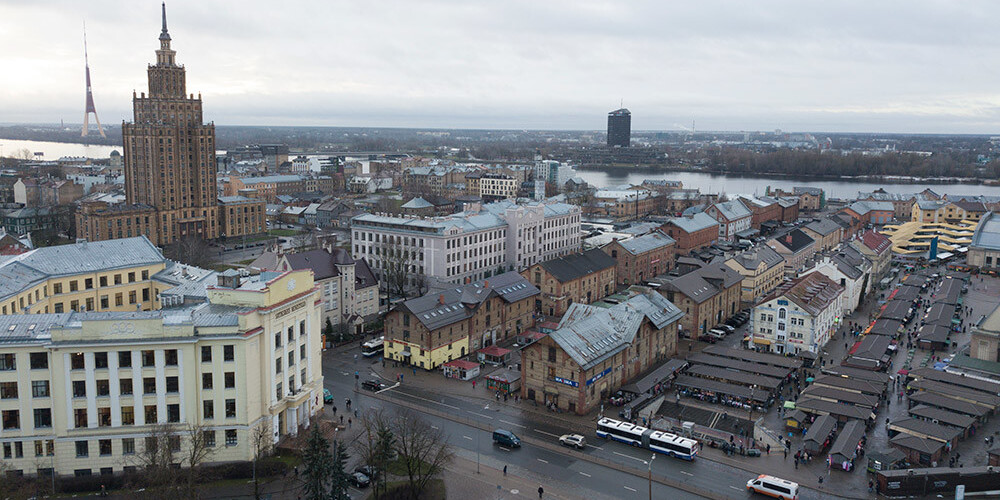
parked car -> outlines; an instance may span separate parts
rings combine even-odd
[[[355,486],[359,488],[363,488],[368,486],[371,482],[369,477],[362,473],[358,472],[355,472],[349,475],[349,481]]]
[[[370,379],[365,381],[361,384],[364,389],[376,392],[384,388],[386,386],[381,381],[374,379]]]
[[[716,337],[708,334],[704,334],[700,336],[699,335],[698,340],[699,340],[712,344],[716,343],[718,340]]]
[[[728,334],[735,332],[735,328],[729,325],[724,324],[720,324],[715,326],[714,329],[717,329],[722,330]]]
[[[574,447],[578,449],[582,449],[586,447],[585,436],[578,434],[568,434],[560,436],[559,440],[561,444]]]
[[[356,468],[354,472],[359,473],[365,475],[368,479],[373,481],[377,480],[379,475],[378,470],[374,467],[370,465],[363,465]]]
[[[709,330],[708,334],[714,336],[719,340],[720,340],[724,339],[727,334],[727,332],[723,330],[715,328],[713,328]]]
[[[324,388],[323,393],[323,400],[325,404],[331,404],[335,401],[332,394],[329,390]]]
[[[738,327],[742,325],[742,324],[739,319],[734,316],[729,318],[725,320],[725,324],[734,327]]]

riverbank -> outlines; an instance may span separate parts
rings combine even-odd
[[[615,166],[584,165],[576,167],[578,171],[596,171],[612,173],[628,173],[638,171],[656,174],[671,173],[693,173],[734,178],[757,178],[761,179],[780,178],[805,182],[812,181],[876,182],[883,182],[895,184],[950,184],[995,185],[996,179],[953,177],[931,177],[925,178],[893,175],[885,176],[868,175],[864,176],[832,175],[814,175],[790,174],[782,172],[763,172],[750,174],[715,170],[678,167],[650,166]]]

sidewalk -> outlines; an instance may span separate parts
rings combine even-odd
[[[516,498],[538,498],[538,486],[544,487],[543,499],[585,499],[602,500],[612,498],[592,492],[585,496],[578,494],[572,484],[553,483],[552,479],[539,479],[520,467],[508,466],[508,474],[504,476],[501,465],[492,463],[482,463],[478,475],[476,462],[456,455],[443,476],[448,500]]]

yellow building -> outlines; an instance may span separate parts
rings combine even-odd
[[[913,203],[911,214],[911,221],[917,222],[940,223],[956,223],[967,220],[972,221],[977,221],[988,211],[982,202],[962,200],[957,201],[939,200],[918,200]]]
[[[160,309],[158,292],[181,283],[205,278],[207,271],[175,263],[164,258],[160,251],[144,236],[114,240],[87,242],[36,249],[0,262],[0,314],[40,314],[79,311],[144,311]]]
[[[275,441],[310,424],[308,418],[322,409],[321,339],[317,293],[310,270],[242,278],[235,271],[217,275],[217,285],[183,283],[176,288],[190,298],[198,288],[206,299],[159,311],[107,312],[73,312],[0,316],[4,348],[0,353],[0,433],[5,463],[17,474],[93,475],[118,473],[142,466],[138,458],[156,432],[165,431],[177,464],[185,467],[182,457],[192,431],[204,436],[212,451],[206,463],[251,460],[250,434],[259,428]]]
[[[484,200],[493,201],[504,199],[517,198],[519,184],[515,178],[504,174],[490,173],[480,175],[478,180],[479,190],[479,194]]]
[[[784,277],[785,261],[781,254],[765,245],[761,245],[754,249],[743,252],[726,261],[726,265],[740,273],[743,277],[741,284],[741,301],[745,303],[754,304],[772,291],[783,282]]]

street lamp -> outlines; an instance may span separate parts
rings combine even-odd
[[[649,499],[652,500],[653,496],[652,495],[652,484],[651,467],[653,460],[655,460],[656,456],[654,453],[651,457],[650,461],[646,462],[648,466],[649,493]]]
[[[476,432],[477,438],[477,474],[481,473],[480,472],[480,450],[481,428],[480,430],[477,423],[476,430],[477,428],[477,434]],[[489,409],[489,404],[483,407],[484,411]]]

